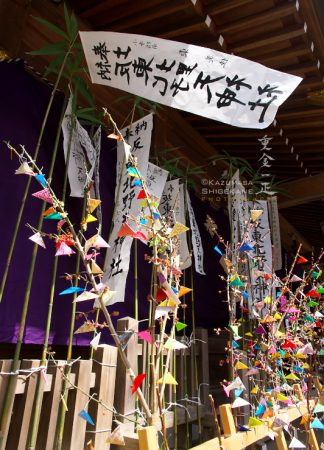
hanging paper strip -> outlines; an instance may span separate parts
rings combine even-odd
[[[291,94],[301,81],[301,78],[271,69],[243,58],[214,50],[178,42],[140,35],[109,32],[80,32],[81,39],[91,77],[93,83],[107,85],[148,99],[169,106],[243,128],[265,128],[271,124],[279,107]],[[133,70],[120,70],[130,66]]]
[[[255,252],[258,257],[255,260],[255,266],[251,273],[251,283],[255,301],[256,302],[262,301],[268,297],[271,301],[271,291],[270,284],[264,276],[260,276],[260,273],[264,272],[272,272],[272,252],[271,233],[269,228],[268,209],[268,203],[264,200],[260,200],[253,202],[249,202],[250,209],[262,209],[263,213],[258,220],[258,225],[253,230],[251,234],[252,239],[256,242],[254,247],[256,252]]]
[[[282,269],[282,259],[281,244],[280,229],[278,207],[277,200],[277,196],[269,196],[267,200],[269,215],[272,242],[274,250],[273,261],[274,271]]]
[[[183,185],[179,185],[179,179],[177,179],[166,182],[160,202],[159,209],[161,215],[169,218],[171,225],[173,225],[177,222],[185,225],[186,221],[184,194]],[[180,243],[180,252],[179,250],[181,264],[180,265],[180,269],[185,269],[191,266],[191,259],[188,247],[186,233],[182,233],[179,237]]]
[[[201,238],[200,233],[192,206],[191,201],[188,190],[186,192],[186,197],[189,216],[190,225],[192,237],[192,241],[193,251],[195,262],[195,270],[200,274],[205,275],[203,264],[203,258],[204,256],[202,242]]]
[[[90,163],[90,167],[88,171],[89,180],[92,178],[96,168],[96,192],[99,188],[99,174],[98,170],[100,147],[100,143],[101,131],[97,130],[95,137],[95,148],[87,132],[75,118],[73,121],[74,126],[72,128],[72,96],[71,96],[68,104],[62,124],[63,137],[64,139],[63,143],[65,159],[66,161],[68,155],[69,145],[71,145],[68,167],[68,175],[72,197],[84,197],[84,189],[87,183],[86,169]],[[98,198],[98,191],[94,195]]]
[[[109,240],[110,248],[107,249],[106,258],[104,266],[104,270],[103,283],[116,293],[111,299],[108,304],[110,305],[115,303],[124,301],[126,279],[128,274],[130,257],[130,251],[133,240],[131,236],[117,236],[123,224],[125,215],[138,216],[140,212],[140,208],[137,196],[142,187],[132,186],[132,178],[128,174],[125,162],[124,149],[122,145],[122,141],[117,141],[117,183],[115,193],[116,211],[117,211],[114,223],[114,227]],[[134,123],[128,128],[124,128],[121,132],[131,146],[131,154],[137,158],[137,168],[144,178],[147,171],[153,124],[153,117],[151,113]],[[118,188],[120,181],[120,190]]]

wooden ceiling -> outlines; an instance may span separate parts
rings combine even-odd
[[[284,223],[292,225],[290,235],[301,239],[298,232],[302,234],[307,249],[324,247],[324,237],[319,223],[324,221],[324,156],[323,152],[324,138],[324,94],[316,95],[323,89],[324,61],[324,39],[320,23],[324,10],[321,0],[144,0],[69,0],[68,3],[78,16],[80,28],[84,30],[106,30],[155,36],[211,48],[234,54],[260,63],[272,68],[303,77],[302,82],[287,101],[281,106],[273,124],[265,130],[249,130],[236,128],[191,114],[164,108],[161,120],[161,128],[158,137],[163,143],[158,144],[160,149],[167,145],[179,147],[178,153],[185,157],[184,164],[201,165],[206,164],[206,159],[225,150],[233,156],[244,157],[256,170],[258,166],[259,139],[265,134],[272,138],[271,145],[274,159],[271,170],[278,180],[292,180],[284,186],[291,192],[295,203],[281,196],[279,200]],[[25,51],[37,48],[54,39],[43,27],[31,19],[30,14],[42,16],[62,26],[62,5],[57,6],[50,0],[10,0],[28,9],[16,53],[26,58]],[[122,94],[116,90],[100,87],[93,87],[100,103],[106,103]],[[219,164],[205,168],[209,177],[217,177],[223,166]],[[33,57],[32,63],[35,67],[39,62]]]

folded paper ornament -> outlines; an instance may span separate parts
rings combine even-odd
[[[171,231],[169,235],[168,234],[168,238],[171,238],[178,235],[183,233],[189,230],[189,228],[185,225],[182,224],[178,222],[176,222]]]
[[[112,431],[108,437],[106,441],[106,443],[114,444],[115,445],[123,446],[127,445],[125,443],[124,437],[121,430],[121,426],[120,425]]]
[[[248,423],[248,427],[259,426],[265,424],[260,420],[259,419],[252,417],[250,417]]]
[[[177,322],[175,326],[177,331],[179,332],[180,331],[187,327],[187,324],[181,322]]]
[[[35,177],[39,183],[40,183],[42,187],[46,188],[47,182],[46,184],[46,180],[44,174],[36,174]]]
[[[42,190],[34,193],[31,195],[34,196],[34,197],[47,202],[48,203],[53,204],[53,200],[51,196],[50,192],[48,188],[46,188]]]
[[[143,382],[147,374],[145,373],[144,373],[136,376],[134,380],[131,393],[134,394],[141,385]]]
[[[169,337],[164,345],[164,348],[168,350],[178,350],[187,349],[188,347],[184,344],[174,339],[170,338]]]
[[[318,417],[316,417],[312,422],[310,425],[311,428],[315,429],[319,429],[324,430],[324,426],[322,422],[320,421]]]
[[[298,448],[306,448],[306,447],[302,442],[297,439],[298,438],[293,437],[289,445],[289,448],[293,448],[291,449]]]
[[[92,332],[96,331],[96,329],[92,322],[88,323],[90,322],[84,322],[84,324],[79,327],[74,333],[75,334],[85,333]]]
[[[98,298],[98,294],[87,291],[83,291],[79,296],[74,299],[73,303],[81,302],[90,300]]]
[[[251,405],[250,404],[249,402],[240,397],[239,397],[235,399],[231,407],[234,408],[242,407],[247,406]]]
[[[72,286],[68,288],[63,291],[60,292],[59,295],[64,295],[73,294],[78,292],[82,292],[86,289]]]
[[[86,223],[89,223],[94,222],[98,220],[96,217],[91,214],[88,214],[85,220]]]
[[[44,241],[40,233],[38,232],[35,233],[35,234],[29,237],[29,239],[38,245],[44,248],[46,248]]]
[[[178,385],[177,381],[175,379],[170,372],[167,372],[166,376],[165,374],[165,384],[174,385]],[[157,382],[158,384],[162,384],[163,382],[163,377],[161,377]]]
[[[98,350],[96,349],[98,348],[101,336],[101,332],[100,332],[90,341],[90,345],[94,350]]]
[[[55,212],[56,212],[55,208],[53,206],[44,211],[44,213],[42,213],[43,218],[44,217],[54,213]]]
[[[23,174],[31,176],[35,176],[35,174],[32,169],[28,164],[25,160],[15,172],[16,175]]]
[[[61,256],[75,254],[75,253],[68,245],[63,242],[61,242],[55,254],[55,256]]]
[[[254,209],[250,210],[250,214],[252,221],[256,221],[263,213],[263,210],[259,210]]]
[[[94,260],[91,260],[91,270],[92,274],[96,274],[95,275],[99,274],[103,274],[103,271],[99,266]]]
[[[87,422],[93,426],[95,425],[92,419],[86,410],[83,408],[79,414],[77,415]]]
[[[101,204],[101,200],[89,198],[87,200],[88,211],[90,214]]]
[[[135,232],[127,223],[123,223],[120,229],[117,234],[117,237],[129,236],[133,236],[135,233]]]
[[[132,330],[127,330],[127,331],[118,336],[119,341],[121,345],[123,351],[125,350],[130,340],[134,333],[134,331]]]
[[[152,336],[149,330],[143,330],[145,331],[138,332],[138,337],[139,337],[144,340],[150,344],[152,344]]]

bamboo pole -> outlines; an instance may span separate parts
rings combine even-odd
[[[11,371],[13,372],[17,371],[21,348],[25,328],[30,296],[31,287],[35,265],[38,248],[36,243],[33,248],[28,279],[24,299],[18,335]],[[0,288],[0,302],[1,302],[15,245],[25,205],[32,177],[28,177],[28,179],[23,197],[10,247]],[[4,438],[10,418],[10,411],[14,396],[17,377],[13,375],[10,377],[0,421],[0,450],[2,450],[2,446]],[[56,92],[69,54],[76,38],[71,43],[62,63],[59,73],[51,93],[50,99],[48,104],[42,124],[35,151],[32,161],[36,162],[45,128]],[[43,217],[40,216],[38,228],[42,226]],[[45,202],[43,202],[41,213],[45,211]],[[54,168],[53,155],[52,156],[51,168]]]
[[[43,395],[43,380],[40,373],[38,377],[34,403],[33,408],[34,412],[29,430],[30,436],[28,440],[28,450],[35,450],[39,424]],[[52,314],[55,285],[56,276],[57,272],[58,258],[55,258],[53,268],[50,294],[44,340],[42,354],[41,365],[45,367],[48,347],[48,342],[49,338]],[[49,178],[51,178],[53,173],[61,132],[61,126],[64,116],[68,100],[68,96],[65,96],[55,140],[51,165],[49,171]],[[65,188],[63,188],[63,202],[65,197]]]
[[[50,112],[60,80],[61,80],[66,63],[73,46],[78,35],[76,35],[74,39],[70,42],[69,47],[66,53],[61,66],[50,96],[49,102],[45,113],[36,145],[34,154],[33,159],[36,162],[39,152],[43,136]],[[17,219],[13,235],[9,251],[7,258],[3,275],[0,287],[0,303],[1,303],[11,262],[12,257],[15,246],[18,233],[25,205],[31,182],[31,177],[28,178]],[[2,440],[0,430],[0,449]]]

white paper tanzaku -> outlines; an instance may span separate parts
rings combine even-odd
[[[206,48],[163,39],[139,35],[110,32],[79,32],[88,65],[92,82],[117,88],[159,103],[235,126],[246,128],[266,128],[272,123],[278,108],[291,94],[301,81],[300,77],[280,72],[243,58]]]
[[[104,267],[103,283],[116,293],[109,301],[109,305],[124,301],[126,281],[129,269],[130,253],[133,238],[128,236],[124,237],[118,237],[117,235],[126,216],[137,217],[141,211],[137,197],[141,187],[132,185],[133,178],[128,175],[123,141],[118,141],[117,146],[117,165],[116,170],[117,176],[117,180],[115,196],[116,204],[116,213],[114,219],[114,226],[109,241],[110,248],[107,249],[106,257]],[[134,123],[130,126],[121,130],[123,136],[131,147],[130,153],[137,159],[137,169],[145,179],[147,171],[153,124],[153,115],[151,114]],[[129,226],[133,227],[133,223],[129,222]]]

